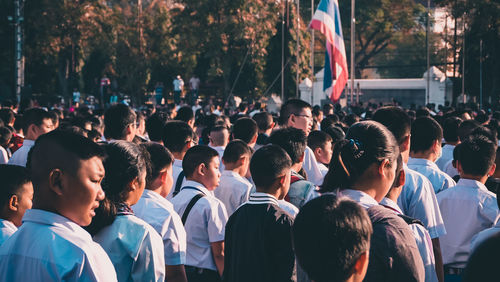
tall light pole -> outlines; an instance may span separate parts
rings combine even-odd
[[[284,95],[284,68],[285,62],[284,64],[285,53],[284,55],[285,49],[284,45],[285,37],[285,18],[286,4],[288,0],[284,0],[286,1],[282,1],[283,6],[282,19],[281,39],[282,41],[281,48],[282,46],[281,55],[281,100],[283,103],[285,98]]]
[[[20,102],[21,98],[21,91],[24,84],[24,62],[22,54],[22,46],[23,38],[22,29],[22,23],[24,19],[22,15],[23,5],[23,0],[15,0],[14,3],[15,7],[14,16],[13,20],[15,29],[15,41],[14,39],[15,45],[15,90],[17,101]]]
[[[479,85],[480,91],[480,107],[482,110],[483,106],[483,78],[482,80],[483,74],[483,54],[482,56],[483,50],[483,41],[481,38],[480,43],[480,81]]]
[[[466,46],[465,37],[465,15],[464,13],[463,20],[463,28],[462,33],[463,33],[462,52],[462,89],[463,101],[464,105],[466,103],[465,84],[465,50]]]
[[[315,78],[314,65],[314,59],[315,33],[314,29],[311,29],[311,67],[312,77],[311,82],[312,80],[311,97],[311,106],[314,102],[314,82]],[[311,22],[314,16],[314,0],[311,0]]]
[[[427,66],[426,87],[426,92],[425,105],[429,104],[430,98],[430,44],[429,40],[430,36],[430,0],[428,0],[427,3],[427,13],[426,34],[426,48]]]
[[[355,69],[355,0],[351,0],[351,43],[351,56],[350,60],[351,70],[351,84],[350,90],[351,94],[350,101],[351,106],[353,104],[354,94]]]
[[[297,5],[296,3],[297,10],[296,14],[297,18],[297,24],[296,33],[297,31],[296,38],[296,58],[297,64],[296,77],[296,93],[295,97],[299,99],[299,86],[300,82],[299,80],[300,60],[299,56],[300,50],[300,42],[299,38],[300,30],[300,0],[297,0]]]

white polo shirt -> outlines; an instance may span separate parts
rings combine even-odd
[[[322,186],[324,178],[318,166],[318,163],[316,159],[313,151],[307,146],[305,150],[304,159],[303,163],[302,168],[306,171],[308,179],[307,180],[313,183],[318,186]]]
[[[165,267],[163,245],[160,235],[148,224],[141,219],[133,215],[118,215],[110,226],[106,226],[92,238],[103,247],[115,267],[117,276],[119,281],[164,281],[165,277]]]
[[[11,236],[16,232],[18,228],[10,221],[2,219],[0,219],[0,246]]]
[[[23,218],[23,225],[0,248],[0,281],[59,281],[63,280],[70,281],[117,281],[115,269],[108,256],[99,244],[95,243],[88,232],[72,221],[58,214],[38,209],[27,210]]]
[[[431,238],[438,238],[446,233],[446,231],[439,207],[433,187],[429,180],[423,175],[411,169],[405,164],[403,166],[406,176],[404,185],[401,194],[398,199],[398,205],[405,215],[412,217],[421,221],[427,229]]]
[[[34,145],[36,141],[32,140],[24,139],[23,144],[11,157],[9,160],[8,164],[21,166],[26,167],[27,160],[28,154],[30,150]]]
[[[167,200],[171,200],[173,197],[173,193],[176,186],[176,183],[179,175],[182,170],[183,172],[182,164],[182,160],[175,159],[172,166],[172,170],[173,182],[172,187],[169,193],[166,198]],[[183,182],[181,186],[182,187],[183,186],[186,180],[185,176],[183,179]]]
[[[182,217],[187,206],[193,197],[200,193],[205,194],[192,208],[185,222],[185,227],[187,238],[187,254],[186,265],[213,270],[217,271],[212,252],[210,243],[224,241],[225,227],[228,217],[224,204],[218,199],[200,183],[188,180],[185,183],[180,193],[175,197],[171,201],[176,212]]]
[[[498,208],[495,194],[491,192],[481,183],[477,181],[468,179],[460,179],[457,184],[453,189],[448,189],[438,194],[437,198],[446,228],[447,234],[440,238],[443,260],[443,264],[452,264],[453,267],[464,268],[470,255],[471,241],[474,235],[481,231],[491,227],[497,222],[500,212]]]
[[[241,176],[237,173],[229,170],[224,170],[221,175],[220,182],[219,186],[215,189],[214,194],[218,199],[222,201],[226,209],[228,216],[231,216],[238,207],[244,203],[249,199],[250,192],[253,186],[248,180]]]
[[[172,204],[158,193],[145,189],[139,201],[132,208],[136,216],[142,219],[149,224],[159,233],[163,240],[165,263],[167,265],[183,265],[186,261],[186,233],[180,217],[175,211]]]
[[[440,170],[435,163],[431,161],[426,159],[416,158],[410,158],[408,162],[408,167],[422,174],[427,177],[433,186],[434,190],[436,194],[456,185],[455,181],[448,175]]]
[[[438,282],[437,275],[435,268],[435,261],[432,242],[428,232],[425,227],[417,223],[413,224],[408,224],[413,233],[415,238],[418,249],[424,264],[425,274],[425,282]],[[403,215],[403,213],[395,202],[388,198],[384,197],[379,204],[391,210],[396,214],[400,215],[399,214]]]

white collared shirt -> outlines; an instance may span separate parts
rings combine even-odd
[[[299,212],[299,209],[294,205],[290,203],[285,200],[278,200],[279,207],[283,209],[286,212],[294,219]]]
[[[179,175],[183,170],[182,165],[182,160],[175,159],[172,166],[172,170],[173,182],[172,187],[169,193],[166,197],[167,200],[171,200],[173,197],[173,193],[175,189],[177,180]],[[186,180],[185,176],[183,179],[183,181],[181,187],[185,184]]]
[[[437,162],[435,162],[439,169],[444,172],[445,165],[451,160],[453,160],[453,152],[455,147],[454,145],[446,144],[442,147],[442,154],[440,158],[435,161]]]
[[[164,247],[165,265],[183,265],[186,261],[186,233],[180,217],[175,211],[172,204],[158,193],[145,189],[139,201],[132,208],[136,216],[142,219],[149,224],[159,233],[162,238]]]
[[[491,227],[496,223],[500,214],[497,203],[495,194],[491,192],[481,183],[477,181],[468,179],[460,179],[457,184],[453,189],[448,189],[437,195],[438,201],[446,228],[447,234],[441,237],[440,240],[444,264],[452,264],[453,267],[464,268],[470,254],[470,249],[472,237],[481,231]]]
[[[379,205],[379,204],[375,199],[364,192],[358,190],[348,189],[338,190],[338,195],[346,197],[356,202],[366,209],[370,208],[370,207]]]
[[[0,219],[0,246],[11,236],[16,232],[18,228],[14,225],[11,221],[3,219]]]
[[[70,281],[117,281],[115,269],[108,256],[99,244],[95,243],[88,232],[72,221],[58,214],[38,209],[27,210],[23,218],[23,224],[15,234],[0,247],[0,281],[59,281],[63,280]]]
[[[224,203],[228,216],[231,216],[237,208],[248,200],[253,185],[246,179],[242,177],[237,173],[233,171],[228,170],[224,170],[222,173],[219,186],[215,189],[214,193],[215,197],[216,197]]]
[[[444,172],[451,177],[453,177],[459,175],[459,173],[457,169],[453,166],[453,159],[449,161],[445,164],[443,171]]]
[[[500,220],[492,227],[484,230],[475,235],[472,239],[471,244],[471,253],[483,242],[494,235],[500,233]]]
[[[405,164],[403,166],[406,176],[404,185],[401,194],[398,199],[398,204],[404,214],[421,221],[427,229],[431,238],[438,238],[446,233],[446,231],[439,207],[433,187],[429,180],[423,175],[411,169]]]
[[[247,203],[245,204],[273,204],[277,206],[279,206],[279,201],[273,195],[265,193],[259,192],[255,192],[251,194]]]
[[[224,204],[218,199],[200,183],[194,181],[188,180],[184,184],[180,192],[171,201],[176,212],[182,217],[187,206],[193,197],[198,194],[203,193],[204,197],[200,198],[192,208],[188,216],[184,225],[187,237],[187,252],[186,265],[213,270],[217,270],[211,249],[211,243],[224,241],[225,228],[228,218]]]
[[[307,180],[311,182],[317,186],[321,186],[323,183],[324,177],[321,172],[318,166],[318,163],[316,159],[313,151],[307,146],[305,150],[304,159],[303,163],[302,168],[306,171],[308,179]]]
[[[11,157],[9,160],[8,164],[21,166],[26,167],[27,160],[28,154],[30,150],[34,145],[36,141],[25,139],[24,138],[23,144]]]
[[[212,146],[210,145],[208,146],[215,150],[216,150],[219,156],[219,169],[222,173],[225,170],[224,165],[222,161],[222,158],[225,150],[225,146]]]
[[[455,181],[448,175],[440,170],[435,163],[431,161],[426,159],[416,158],[410,158],[408,162],[408,167],[422,174],[427,177],[433,186],[434,190],[436,194],[456,185]]]
[[[408,224],[413,233],[416,241],[417,246],[423,262],[425,270],[425,282],[438,282],[435,266],[435,261],[432,242],[428,232],[425,227],[417,223],[413,224]],[[380,203],[381,205],[392,210],[395,214],[399,214],[403,215],[403,213],[399,207],[395,202],[388,198],[384,197]]]
[[[318,167],[321,173],[323,178],[324,178],[328,171],[329,170],[328,167],[327,167],[322,163],[318,162]]]
[[[119,281],[164,281],[165,277],[165,267],[163,245],[160,235],[148,224],[141,219],[133,215],[117,215],[111,225],[105,227],[93,237],[94,241],[100,244],[107,254],[115,267],[117,276]]]

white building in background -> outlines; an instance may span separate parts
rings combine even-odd
[[[392,103],[394,100],[399,102],[402,106],[407,107],[414,104],[418,106],[422,106],[426,104],[427,72],[425,72],[422,78],[404,79],[355,79],[355,91],[360,93],[359,101],[365,103]],[[430,67],[429,99],[428,103],[434,103],[436,106],[445,104],[445,102],[452,102],[452,91],[453,85],[450,79],[446,78],[445,74],[436,67]],[[303,80],[299,87],[301,99],[306,101],[314,105],[321,105],[323,100],[328,99],[323,90],[323,69],[315,75],[315,81],[313,84],[308,78]],[[346,99],[345,95],[350,85],[350,80],[342,95],[340,103],[344,106],[351,100]],[[356,96],[353,100],[356,101]]]

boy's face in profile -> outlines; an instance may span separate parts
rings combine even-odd
[[[204,181],[203,183],[206,188],[210,191],[215,190],[219,185],[220,178],[221,174],[219,168],[219,157],[215,155],[208,164],[208,166],[205,166],[204,171],[204,175],[203,177]]]
[[[333,147],[332,142],[326,142],[319,151],[317,160],[322,163],[325,164],[329,164],[331,160],[333,152]]]
[[[307,136],[308,136],[312,129],[313,123],[313,118],[312,113],[310,108],[304,108],[300,113],[296,114],[291,114],[294,115],[289,118],[289,123],[288,125],[295,128],[303,130],[306,135]]]
[[[75,173],[67,172],[63,173],[61,179],[61,192],[58,211],[59,213],[81,226],[87,226],[91,223],[92,219],[95,215],[95,210],[99,205],[99,201],[103,201],[105,194],[101,187],[101,183],[105,172],[101,157],[94,157],[87,160],[80,160],[78,168]]]
[[[15,214],[15,217],[12,218],[12,222],[18,227],[22,225],[22,219],[26,211],[27,210],[32,208],[33,192],[33,186],[31,182],[27,182],[21,186],[16,194],[18,199],[18,203],[17,210]]]
[[[54,129],[54,125],[52,121],[52,119],[44,119],[41,125],[39,126],[33,126],[33,130],[35,134],[35,137],[38,138],[38,137],[51,131]]]

